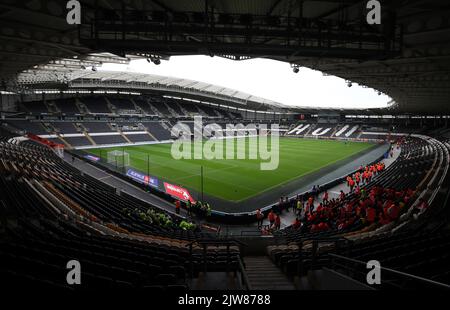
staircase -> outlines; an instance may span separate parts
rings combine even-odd
[[[61,113],[61,112],[53,101],[48,101],[44,100],[44,104],[46,105],[47,110],[51,113],[55,114],[57,113]]]
[[[122,137],[128,142],[126,143],[134,143],[120,130],[119,132]]]
[[[209,115],[198,106],[196,104],[196,107],[198,110],[201,116],[202,115],[204,117],[209,117]]]
[[[152,133],[149,133],[151,132],[147,129],[145,129],[146,133],[150,136],[152,140],[157,141],[159,140],[157,139],[156,138]]]
[[[69,143],[58,133],[56,134],[59,139],[65,144],[67,148],[72,149],[73,149],[73,146]]]
[[[80,102],[82,101],[78,98],[75,99],[75,104],[76,106],[79,110],[81,114],[88,114],[90,113],[86,105],[82,102]]]
[[[288,279],[286,275],[282,273],[277,266],[273,264],[271,260],[266,256],[252,256],[244,258],[246,273],[251,286],[252,290],[294,290],[296,289],[293,283]]]
[[[167,109],[171,114],[171,115],[175,117],[179,117],[178,113],[171,107],[165,102],[163,104],[165,105]]]
[[[116,112],[118,112],[116,107],[112,104],[108,98],[109,97],[104,97],[106,102],[107,102],[107,105],[112,114],[113,114],[117,115],[118,113]]]
[[[130,98],[131,103],[133,104],[136,111],[140,114],[145,115],[146,113],[135,101],[133,98]]]
[[[164,117],[164,114],[159,111],[156,107],[152,105],[150,100],[148,99],[147,98],[147,103],[149,106],[151,110],[152,111],[156,114],[155,115],[162,117]]]
[[[189,115],[189,113],[183,106],[178,103],[176,103],[182,112],[184,114],[181,116],[185,116]]]

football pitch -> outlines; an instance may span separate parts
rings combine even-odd
[[[330,140],[287,138],[279,138],[279,164],[276,170],[260,170],[260,163],[269,160],[253,159],[229,159],[184,159],[174,160],[171,154],[171,144],[159,144],[119,147],[91,149],[86,151],[105,160],[108,152],[115,150],[128,153],[131,167],[145,173],[198,192],[201,192],[201,167],[203,167],[203,189],[205,194],[226,200],[236,202],[244,200],[270,190],[341,160],[358,153],[374,145],[370,143],[334,141]],[[245,150],[248,156],[250,144],[249,138],[235,138],[239,139],[245,139]],[[238,144],[235,140],[234,152],[238,151]]]

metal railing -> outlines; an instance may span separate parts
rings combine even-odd
[[[389,282],[414,281],[420,285],[425,286],[432,288],[436,288],[441,289],[450,290],[450,285],[439,282],[429,279],[407,273],[392,269],[380,266],[380,269],[383,274],[387,273],[393,275],[392,280],[388,281],[387,284],[395,285]],[[345,269],[350,273],[356,273],[358,272],[355,267],[356,264],[366,270],[367,262],[362,261],[339,255],[331,253],[327,255],[331,258],[331,266],[335,267],[339,267]],[[337,261],[343,261],[343,264]],[[366,272],[363,273],[366,274]]]
[[[189,247],[189,258],[190,272],[191,278],[193,278],[194,272],[193,249],[195,244],[203,248],[203,252],[202,259],[203,267],[203,271],[206,273],[208,270],[208,262],[207,258],[208,250],[208,246],[226,246],[226,261],[227,265],[226,268],[228,272],[233,254],[230,250],[230,246],[243,246],[247,247],[248,245],[238,240],[234,239],[213,239],[201,239],[195,240],[187,244],[186,246]],[[238,270],[241,274],[241,279],[242,283],[246,289],[249,289],[249,283],[241,257],[239,252],[238,259]]]
[[[309,266],[309,270],[313,270],[317,267],[317,263],[319,256],[319,249],[320,251],[319,245],[322,243],[330,244],[330,243],[334,244],[334,249],[339,249],[343,245],[348,245],[352,243],[352,241],[343,237],[325,237],[321,238],[307,239],[309,238],[302,239],[297,243],[298,247],[298,257],[297,274],[301,277],[306,270],[305,269],[303,258],[304,260],[308,257],[305,253],[304,245],[308,242],[312,245],[310,252],[308,253],[311,260]]]

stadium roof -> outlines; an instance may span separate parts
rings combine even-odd
[[[390,114],[389,110],[376,108],[366,109],[342,109],[330,107],[290,106],[284,104],[236,90],[213,84],[187,79],[149,74],[118,71],[102,71],[80,70],[69,72],[62,70],[51,72],[43,70],[29,70],[17,76],[19,83],[31,89],[50,92],[59,89],[71,92],[100,91],[120,91],[146,93],[152,93],[159,92],[177,98],[184,98],[223,104],[243,109],[272,112],[293,113],[300,113],[304,114],[326,112],[339,113],[344,111],[348,114]]]
[[[3,90],[20,86],[14,83],[16,74],[27,69],[38,69],[54,72],[56,68],[69,71],[106,62],[127,63],[131,57],[168,57],[172,55],[211,54],[236,59],[246,59],[250,57],[262,57],[280,60],[319,70],[379,90],[394,99],[400,112],[424,112],[449,113],[450,85],[450,5],[448,0],[412,0],[406,1],[382,0],[382,22],[380,26],[370,26],[364,21],[367,1],[353,0],[229,0],[225,1],[201,0],[180,1],[172,0],[129,1],[106,0],[102,1],[82,0],[82,27],[66,24],[66,1],[28,0],[21,1],[0,0],[0,74]]]

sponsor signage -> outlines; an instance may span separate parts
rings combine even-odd
[[[171,184],[164,181],[164,186],[166,193],[172,196],[181,200],[187,201],[191,201],[191,203],[195,203],[195,201],[192,197],[187,189]]]
[[[158,179],[155,178],[141,173],[132,169],[128,169],[126,175],[139,182],[142,183],[146,184],[153,187],[158,188],[158,183],[159,185]]]
[[[89,160],[94,161],[96,162],[100,160],[100,158],[92,155],[85,155],[84,157]]]

